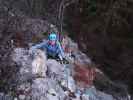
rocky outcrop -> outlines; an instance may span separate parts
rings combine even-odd
[[[38,0],[40,1],[34,0],[18,0],[19,1],[13,0],[0,0],[0,60],[1,64],[0,69],[0,92],[4,91],[9,95],[8,91],[16,91],[12,93],[14,97],[22,99],[26,98],[28,100],[33,95],[31,91],[32,91],[33,85],[40,89],[38,86],[33,84],[42,84],[45,79],[50,79],[48,80],[57,79],[53,81],[57,83],[62,90],[70,90],[73,92],[80,86],[85,86],[80,83],[92,83],[93,79],[95,84],[94,88],[90,89],[91,93],[95,94],[93,89],[97,91],[100,90],[99,94],[101,99],[102,94],[106,97],[107,93],[114,97],[118,99],[127,99],[128,91],[127,93],[127,88],[123,85],[117,83],[113,83],[109,78],[100,71],[96,69],[96,74],[93,78],[93,71],[87,68],[93,66],[88,64],[92,63],[90,59],[83,53],[77,49],[77,45],[70,40],[66,48],[66,51],[69,52],[67,56],[68,60],[73,63],[70,65],[64,64],[68,67],[58,67],[63,65],[57,62],[57,61],[49,59],[46,61],[49,65],[54,63],[58,66],[56,70],[54,65],[49,67],[48,69],[45,69],[46,77],[44,78],[36,78],[36,75],[33,75],[32,70],[32,64],[33,58],[28,52],[27,48],[23,48],[29,46],[28,43],[32,41],[33,42],[40,42],[40,40],[46,36],[41,33],[51,31],[51,27],[55,32],[59,32],[55,26],[48,22],[49,21],[57,24],[56,19],[57,9],[59,4],[61,0],[44,0],[46,1]],[[84,8],[84,3],[80,3],[75,6],[71,5],[66,13],[66,17],[69,19],[65,18],[68,23],[71,34],[78,43],[80,47],[84,52],[92,57],[95,62],[106,65],[104,67],[100,65],[100,68],[105,70],[106,74],[110,75],[112,79],[119,79],[123,81],[123,78],[126,83],[131,84],[131,91],[132,89],[132,81],[131,83],[132,77],[132,65],[132,50],[130,50],[132,44],[131,43],[131,39],[124,38],[126,37],[124,36],[131,37],[131,34],[127,35],[127,28],[125,31],[121,30],[121,26],[124,29],[125,24],[120,24],[119,31],[114,32],[116,28],[108,28],[109,30],[106,34],[103,22],[105,20],[101,21],[101,17],[106,20],[105,16],[99,17],[98,15],[95,19],[92,15],[92,17],[86,18],[86,11],[88,13],[86,6]],[[69,94],[70,91],[65,94],[70,95],[64,98],[70,98],[70,96],[74,97],[72,92]],[[67,80],[64,75],[69,72],[69,77]],[[15,58],[11,59],[10,53],[15,53],[13,54]],[[2,93],[2,98],[7,98],[6,94]],[[76,93],[75,94],[79,99],[81,95],[79,96],[80,92]],[[67,85],[67,81],[75,84],[68,84],[68,88],[66,89]],[[122,33],[122,38],[116,37]],[[87,77],[92,76],[90,80],[83,77]],[[80,64],[74,63],[75,60],[81,63]],[[72,70],[76,71],[75,74],[70,74],[73,72]],[[127,5],[122,4],[122,8]],[[129,18],[125,19],[131,19],[129,16],[124,16]],[[128,29],[132,32],[132,27]],[[114,33],[111,38],[110,33]],[[75,58],[70,58],[71,54]],[[54,98],[50,94],[49,98]],[[86,73],[82,74],[80,70]],[[63,78],[62,82],[58,81]],[[132,1],[128,0],[129,2],[123,1],[127,3]],[[48,20],[41,20],[46,18]],[[102,5],[97,7],[103,7]],[[73,67],[77,65],[77,68]],[[127,79],[124,77],[128,77],[128,81]],[[113,3],[118,2],[117,0]],[[51,90],[54,91],[59,91],[57,90]],[[111,25],[115,25],[110,23],[109,23]],[[80,16],[80,14],[84,16]],[[116,16],[112,16],[113,18]],[[103,38],[101,41],[101,37]],[[19,47],[16,49],[14,48]],[[62,71],[65,70],[65,72]]]
[[[69,37],[64,38],[64,42],[65,46],[64,48],[66,53],[66,59],[71,63],[67,64],[61,64],[55,60],[53,59],[46,59],[46,63],[47,69],[46,66],[44,71],[42,72],[46,74],[45,77],[41,77],[41,75],[39,75],[33,74],[33,62],[35,59],[32,58],[36,57],[36,53],[35,56],[31,55],[28,49],[28,46],[41,41],[39,40],[46,36],[44,36],[40,33],[38,32],[43,32],[51,31],[47,28],[52,26],[51,30],[58,31],[56,27],[54,25],[46,23],[43,20],[24,17],[24,20],[20,20],[17,22],[17,20],[13,20],[14,24],[15,23],[19,23],[20,21],[21,25],[15,24],[17,26],[18,30],[14,31],[11,29],[15,29],[15,26],[12,26],[10,22],[9,27],[4,27],[7,25],[3,25],[5,22],[5,20],[0,22],[1,26],[3,26],[6,31],[2,30],[1,44],[0,47],[2,48],[0,53],[1,53],[2,70],[0,74],[2,74],[1,80],[6,79],[2,84],[4,85],[4,90],[6,87],[6,94],[3,94],[2,98],[4,98],[7,94],[13,96],[13,98],[18,98],[21,100],[26,99],[26,100],[38,98],[40,99],[42,98],[46,98],[43,100],[48,100],[52,98],[64,100],[61,98],[68,99],[79,100],[77,99],[83,98],[86,100],[88,99],[90,95],[93,96],[99,100],[101,98],[110,98],[111,100],[116,99],[126,100],[128,95],[127,89],[122,87],[124,86],[119,86],[114,83],[105,75],[92,64],[93,63],[88,56],[82,52],[78,49],[78,45],[72,41]],[[57,89],[47,85],[47,84],[52,84],[57,85]],[[40,30],[32,31],[38,26]],[[8,37],[8,31],[12,35]],[[40,62],[43,62],[39,60],[37,60],[41,63],[40,64],[45,65]],[[30,43],[28,42],[32,41],[35,43]],[[19,29],[20,33],[17,32]],[[24,49],[25,45],[26,43],[26,49],[25,47]],[[35,71],[38,73],[39,69],[38,71]],[[11,17],[14,18],[16,17]],[[8,38],[3,38],[6,37]],[[4,74],[3,72],[4,69]],[[5,82],[6,84],[3,83]],[[43,84],[46,83],[45,85]],[[88,91],[90,92],[85,92]]]
[[[127,96],[127,94],[124,94],[126,98],[122,97],[116,93],[115,98],[113,94],[109,93],[110,94],[97,90],[93,82],[96,78],[95,77],[97,77],[99,80],[96,81],[100,82],[106,81],[110,83],[111,85],[110,81],[105,78],[103,73],[95,67],[94,66],[89,58],[83,59],[87,56],[81,52],[77,50],[76,54],[73,55],[75,55],[74,60],[70,59],[68,60],[71,62],[68,64],[62,64],[54,59],[48,59],[45,61],[47,68],[46,70],[42,70],[46,75],[45,77],[39,76],[34,75],[32,72],[32,63],[34,60],[34,56],[31,55],[29,51],[23,48],[15,48],[12,56],[14,61],[18,64],[20,68],[17,74],[18,78],[15,79],[17,80],[16,85],[15,98],[19,98],[21,100],[31,100],[29,99],[36,100],[85,100],[119,100],[120,97],[120,100],[130,100]],[[99,74],[98,77],[96,75],[97,72]],[[114,87],[115,88],[113,84],[110,88]],[[122,91],[118,92],[121,94],[122,92],[125,93]],[[70,54],[69,57],[66,53],[66,57],[67,56],[70,58]],[[100,79],[101,77],[102,79],[101,81]],[[114,92],[114,90],[111,91]],[[40,55],[35,55],[38,56]]]
[[[133,2],[131,0],[125,1],[121,1],[117,0],[113,1],[109,0],[109,1],[89,0],[79,0],[79,3],[75,6],[76,5],[71,6],[66,9],[65,18],[64,22],[65,22],[64,28],[66,28],[68,32],[69,30],[70,35],[78,44],[81,50],[91,57],[95,63],[100,64],[99,68],[109,77],[114,81],[119,81],[119,83],[128,85],[128,88],[133,95],[133,78],[132,80],[133,74],[132,66],[133,58],[133,49],[132,45],[133,41],[133,35],[131,34],[133,31],[132,26],[133,28],[133,16],[129,11],[133,12],[132,11]],[[123,15],[127,15],[128,16],[123,16]]]

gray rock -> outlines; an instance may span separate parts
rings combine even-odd
[[[32,63],[34,59],[33,58],[29,52],[30,51],[23,49],[25,48],[16,48],[13,53],[12,55],[13,61],[15,61],[19,66],[20,67],[18,72],[17,75],[18,75],[16,80],[19,80],[17,86],[17,92],[22,91],[25,93],[19,93],[18,96],[20,100],[63,100],[81,100],[80,97],[83,100],[115,100],[112,95],[107,94],[97,90],[94,86],[87,88],[82,88],[78,87],[74,79],[73,78],[72,73],[74,69],[74,64],[61,64],[55,60],[54,59],[50,59],[43,61],[47,64],[45,65],[46,69],[41,70],[46,74],[46,70],[48,75],[45,75],[45,77],[34,77],[33,73],[32,71],[33,67]],[[91,60],[83,53],[79,51],[75,52],[75,56],[76,55],[74,60],[78,61],[82,64],[90,64],[91,62]],[[5,94],[0,94],[0,100],[4,97],[4,98],[8,96],[2,96]],[[70,95],[72,92],[74,96],[70,96]],[[10,99],[4,99],[7,100],[12,100]],[[121,99],[124,100],[129,100],[127,99]],[[39,62],[35,63],[38,64],[38,63]]]
[[[76,90],[76,85],[74,80],[73,77],[69,76],[68,79],[68,88],[71,92],[75,92]]]
[[[59,100],[59,98],[55,95],[47,94],[47,100]]]
[[[63,79],[65,74],[65,69],[64,65],[61,64],[55,60],[51,59],[48,59],[47,61],[48,73],[51,78],[53,77],[54,79],[56,77],[57,80]]]
[[[46,100],[53,100],[51,99],[52,97],[56,99],[54,100],[59,100],[56,98],[64,98],[63,90],[61,88],[56,80],[53,80],[49,78],[38,78],[34,80],[33,79],[32,90],[32,97],[33,95],[32,100],[37,100],[35,98],[43,97],[48,99]]]
[[[104,93],[97,90],[96,89],[93,85],[92,87],[91,87],[87,89],[86,90],[82,96],[82,100],[114,100],[114,99],[111,95],[107,94]]]
[[[38,49],[38,51],[37,49],[34,55],[34,57],[32,63],[32,74],[34,75],[38,75],[44,77],[46,77],[47,67],[46,63],[47,61],[46,55],[44,51]]]
[[[12,96],[8,94],[0,93],[0,100],[13,100],[13,96]]]
[[[19,95],[19,100],[25,100],[26,96],[24,95]]]

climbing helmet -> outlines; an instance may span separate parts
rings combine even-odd
[[[57,36],[56,33],[51,33],[49,36],[49,40],[57,40]]]

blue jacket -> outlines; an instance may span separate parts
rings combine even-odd
[[[56,44],[54,46],[49,44],[48,40],[47,42],[43,42],[34,46],[32,46],[32,50],[37,49],[41,49],[46,50],[47,54],[54,57],[57,55],[61,55],[64,59],[64,53],[63,49],[60,44],[59,41],[56,41]]]

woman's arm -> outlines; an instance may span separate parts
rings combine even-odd
[[[45,47],[46,43],[44,42],[37,44],[31,47],[31,50],[40,49],[44,47]]]

